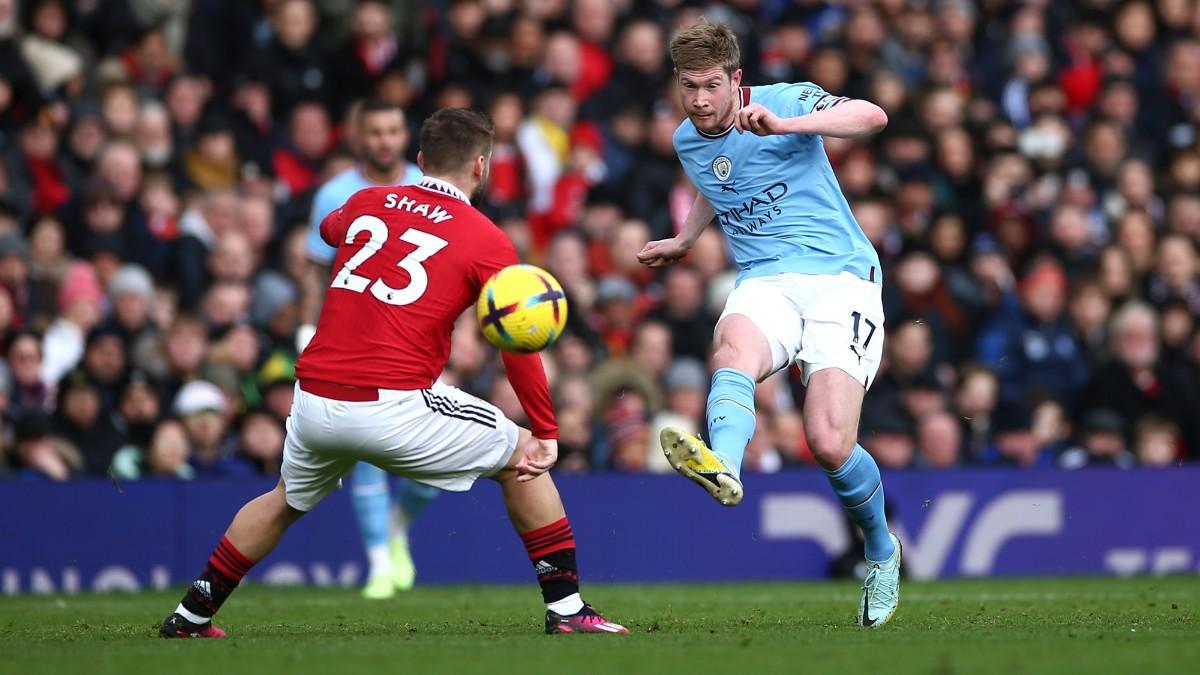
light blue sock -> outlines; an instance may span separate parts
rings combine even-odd
[[[724,460],[735,475],[739,475],[745,448],[755,431],[756,421],[754,403],[755,380],[750,376],[733,368],[720,368],[713,374],[707,405],[708,432],[712,450]]]
[[[397,490],[398,494],[398,501],[406,522],[409,524],[421,515],[427,507],[440,493],[439,489],[410,479],[402,478],[398,482]]]
[[[895,548],[889,535],[884,508],[884,492],[879,469],[873,457],[860,445],[856,445],[849,458],[836,470],[826,472],[832,487],[852,520],[857,523],[864,533],[866,559],[874,561],[883,561],[890,558]]]
[[[390,533],[390,491],[388,482],[389,476],[384,470],[365,462],[359,462],[353,470],[351,491],[353,507],[365,549],[369,551],[374,547],[387,546]]]

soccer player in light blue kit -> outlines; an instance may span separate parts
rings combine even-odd
[[[312,337],[322,298],[330,276],[329,268],[337,251],[322,240],[319,228],[326,215],[343,205],[350,196],[362,189],[382,185],[409,185],[421,180],[421,171],[403,158],[408,139],[403,110],[387,102],[368,99],[352,118],[357,128],[357,149],[362,157],[361,164],[338,174],[320,187],[313,200],[306,251],[311,263],[311,278],[306,285],[305,324],[298,332],[298,348],[301,352]],[[409,525],[438,493],[438,489],[404,478],[397,478],[398,506],[393,510],[389,474],[369,463],[359,462],[353,472],[351,492],[353,505],[369,563],[368,579],[362,594],[367,599],[386,599],[394,596],[397,590],[408,590],[414,585],[416,571],[409,550],[407,531]]]
[[[674,135],[674,145],[684,170],[699,193],[678,236],[648,243],[637,256],[644,264],[659,268],[683,257],[714,217],[724,231],[741,274],[715,330],[714,372],[707,407],[710,450],[702,440],[678,428],[665,428],[660,437],[666,457],[678,472],[706,488],[721,503],[733,507],[744,497],[739,475],[744,450],[755,429],[755,383],[795,362],[802,369],[807,391],[802,412],[807,442],[847,512],[864,532],[868,571],[858,612],[859,624],[878,628],[891,619],[899,600],[900,541],[888,530],[884,512],[884,493],[877,463],[857,442],[861,405],[879,365],[884,335],[879,257],[851,214],[824,150],[822,137],[861,138],[884,129],[888,117],[876,104],[832,95],[813,83],[742,87],[739,46],[729,27],[703,21],[677,33],[669,46],[686,118]]]

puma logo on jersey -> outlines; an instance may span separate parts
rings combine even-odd
[[[395,193],[388,193],[383,207],[390,209],[401,210],[422,215],[435,223],[439,224],[446,220],[452,219],[454,216],[440,206],[433,206],[406,196],[401,197]]]

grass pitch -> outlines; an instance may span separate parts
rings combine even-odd
[[[179,593],[0,598],[0,673],[160,673],[204,675],[334,673],[547,673],[839,673],[1189,673],[1200,660],[1200,576],[1159,579],[987,580],[905,584],[897,617],[882,630],[860,629],[852,623],[859,595],[856,586],[847,583],[590,586],[586,596],[611,618],[631,627],[631,636],[547,636],[542,633],[542,609],[536,587],[424,587],[389,602],[366,602],[349,590],[287,590],[250,586],[237,591],[219,618],[232,637],[226,640],[161,640],[155,637],[158,622],[174,607]]]

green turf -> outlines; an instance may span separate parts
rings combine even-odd
[[[154,637],[157,622],[174,606],[178,594],[43,596],[0,599],[0,673],[144,673],[230,675],[237,673],[507,673],[683,673],[722,672],[740,675],[769,672],[894,673],[1191,673],[1200,659],[1200,577],[1158,579],[995,580],[905,584],[899,615],[883,630],[865,630],[852,625],[858,595],[854,585],[839,583],[678,586],[593,586],[587,596],[612,618],[630,625],[632,636],[544,636],[537,590],[531,587],[425,587],[385,603],[369,603],[347,590],[281,590],[253,586],[239,590],[220,617],[232,639],[163,641]]]

